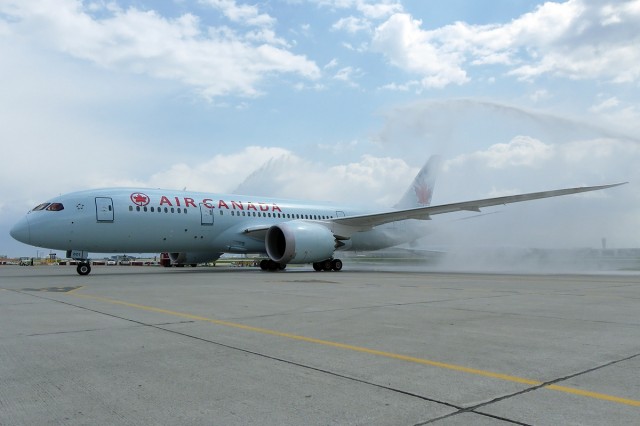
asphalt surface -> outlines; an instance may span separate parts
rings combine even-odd
[[[74,267],[0,267],[0,425],[143,425],[353,425],[497,425],[520,424],[553,425],[640,425],[640,274],[556,275],[467,274],[373,270],[347,265],[342,272],[313,272],[309,267],[271,273],[245,268],[183,268],[95,266],[90,276],[77,276]]]

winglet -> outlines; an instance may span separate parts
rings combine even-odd
[[[404,195],[394,207],[400,209],[405,209],[417,207],[425,207],[430,205],[432,196],[434,191],[435,183],[437,175],[440,170],[442,162],[442,157],[433,154],[422,168],[415,178],[411,185],[407,190]]]

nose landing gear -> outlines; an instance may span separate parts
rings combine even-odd
[[[82,261],[78,263],[77,268],[77,273],[82,276],[87,275],[91,272],[91,266],[89,262],[90,261]]]
[[[77,265],[77,273],[82,276],[88,275],[91,271],[91,264],[89,258],[88,259],[89,254],[87,251],[75,250],[67,250],[66,257],[74,260],[78,262]]]

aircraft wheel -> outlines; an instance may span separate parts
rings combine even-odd
[[[78,264],[77,269],[77,273],[82,276],[87,275],[91,272],[91,267],[89,263],[85,262],[82,262]]]
[[[339,259],[334,259],[331,263],[331,269],[334,271],[341,271],[341,270],[343,266],[343,262]]]
[[[281,270],[285,270],[287,265],[285,264],[281,264],[279,263],[278,265],[278,269]]]
[[[324,271],[331,271],[332,267],[332,263],[331,259],[328,259],[328,260],[321,262],[323,272]]]
[[[269,265],[269,260],[264,259],[260,261],[260,266],[261,270],[266,271],[268,269]]]
[[[322,269],[322,264],[318,262],[314,262],[313,264],[313,268],[316,272],[320,272]]]

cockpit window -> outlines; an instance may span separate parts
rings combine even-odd
[[[44,210],[48,205],[49,207],[50,203],[42,203],[32,209],[32,211],[37,211]]]
[[[64,207],[62,203],[52,203],[45,209],[48,211],[59,211],[64,210]]]

